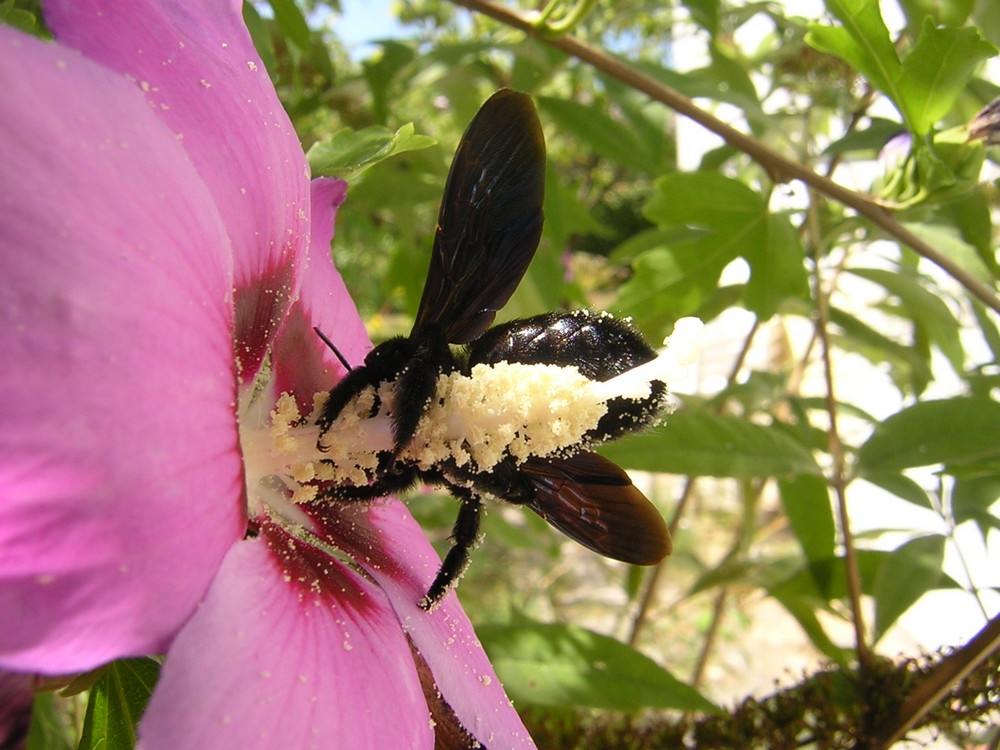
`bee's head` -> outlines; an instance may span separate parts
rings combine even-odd
[[[365,366],[376,374],[380,380],[392,380],[399,374],[413,357],[415,345],[414,339],[401,336],[397,336],[381,343],[369,352],[365,359]]]

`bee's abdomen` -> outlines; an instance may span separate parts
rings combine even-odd
[[[570,312],[554,312],[527,319],[516,320],[492,328],[470,346],[470,365],[506,362],[575,366],[590,380],[604,381],[655,358],[656,354],[636,329],[627,321],[603,312],[577,310]]]

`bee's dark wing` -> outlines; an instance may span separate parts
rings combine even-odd
[[[429,269],[413,331],[432,324],[441,324],[450,343],[462,344],[475,340],[490,326],[519,283],[537,247],[542,228],[545,151],[543,134],[530,96],[503,88],[485,102],[470,124],[459,144],[448,176],[440,211]]]
[[[527,505],[550,524],[579,543],[607,557],[638,565],[652,565],[660,562],[672,549],[669,531],[662,517],[653,505],[633,484],[624,470],[609,460],[595,453],[583,452],[566,459],[528,459],[519,467],[526,473],[537,490],[537,498]]]

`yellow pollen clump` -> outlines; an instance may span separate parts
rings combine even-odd
[[[376,395],[374,388],[367,387],[355,398],[347,404],[336,420],[322,437],[320,441],[325,451],[323,462],[315,465],[315,475],[317,480],[334,481],[360,487],[369,483],[378,466],[378,452],[391,449],[391,424],[384,413],[371,417]],[[392,395],[388,393],[384,399],[380,394],[381,403],[392,402]],[[327,394],[317,394],[320,408]]]
[[[414,437],[400,457],[426,469],[451,457],[459,466],[471,464],[478,471],[488,470],[508,456],[520,462],[532,456],[547,456],[576,445],[606,412],[606,401],[594,396],[591,382],[576,367],[503,362],[491,365],[481,364],[473,367],[469,376],[453,373],[439,377],[436,393],[419,423]]]
[[[292,395],[286,392],[281,394],[271,412],[271,433],[276,445],[288,439],[292,441],[288,446],[294,449],[294,438],[290,434],[294,427],[301,423],[302,418],[298,408],[297,403]]]

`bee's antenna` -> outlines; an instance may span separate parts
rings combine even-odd
[[[335,345],[318,327],[314,327],[314,330],[321,339],[333,352],[347,371],[351,371],[353,369]]]

